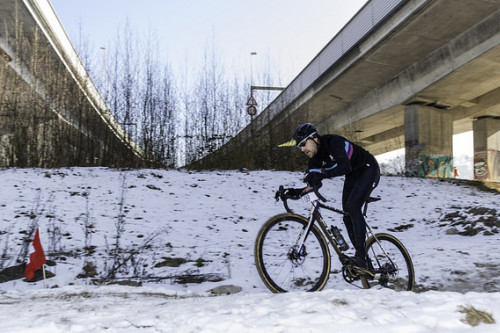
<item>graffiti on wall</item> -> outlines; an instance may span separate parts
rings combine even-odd
[[[454,177],[453,158],[449,156],[441,155],[421,155],[418,167],[418,176],[422,177],[437,178],[450,178]]]
[[[489,175],[488,166],[488,156],[487,151],[481,151],[479,152],[475,152],[474,157],[474,177],[475,179],[484,180],[488,179]]]
[[[474,157],[474,175],[475,179],[481,180],[485,180],[496,181],[500,180],[500,151],[490,149],[487,151],[483,151],[475,152]]]

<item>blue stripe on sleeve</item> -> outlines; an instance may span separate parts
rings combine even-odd
[[[335,168],[339,165],[337,164],[333,165],[333,166],[329,168],[325,168],[325,170],[330,170]]]

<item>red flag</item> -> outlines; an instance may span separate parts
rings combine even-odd
[[[33,280],[35,271],[41,268],[46,262],[45,254],[41,245],[38,227],[32,244],[32,246],[30,249],[29,260],[26,266],[25,272],[25,276],[27,280]]]

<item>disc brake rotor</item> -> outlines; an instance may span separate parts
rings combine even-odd
[[[304,245],[300,251],[300,252],[295,248],[297,247],[292,248],[288,255],[289,259],[296,265],[300,265],[304,262],[307,255],[306,247]]]

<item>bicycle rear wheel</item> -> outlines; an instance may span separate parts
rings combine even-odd
[[[373,267],[375,278],[369,278],[363,279],[364,288],[387,288],[399,291],[412,291],[414,286],[415,280],[414,270],[412,261],[408,252],[402,243],[396,238],[389,234],[382,233],[376,235],[367,240],[366,244],[369,261]]]
[[[316,225],[313,225],[303,247],[299,249],[297,243],[300,235],[306,227],[308,222],[303,216],[288,213],[275,216],[270,219],[263,225],[258,234],[255,245],[255,260],[258,273],[267,287],[274,293],[293,291],[314,291],[321,290],[325,285],[329,276],[331,263],[328,243]]]

